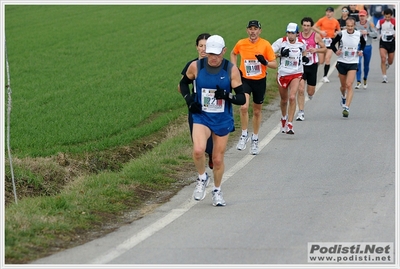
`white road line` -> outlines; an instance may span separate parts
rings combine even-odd
[[[105,264],[124,254],[124,253],[162,229],[185,213],[198,203],[198,202],[190,198],[190,201],[181,204],[178,208],[174,209],[164,217],[158,220],[140,232],[134,235],[115,247],[114,249],[106,253],[101,254],[96,258],[90,261],[89,264]],[[257,155],[248,154],[241,159],[238,163],[225,172],[222,181],[224,182],[231,178],[233,175],[245,166]],[[274,129],[269,132],[259,144],[260,152],[281,130],[280,122]],[[315,92],[317,92],[323,83],[318,81]],[[332,73],[335,68],[331,68],[328,77]],[[334,64],[331,66],[335,66],[335,62]],[[308,98],[306,98],[307,103]]]

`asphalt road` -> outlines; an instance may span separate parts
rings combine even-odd
[[[263,123],[261,131],[260,154],[256,156],[250,155],[247,148],[243,153],[231,147],[226,154],[226,170],[222,187],[227,207],[213,207],[210,194],[212,182],[207,189],[208,194],[203,201],[195,202],[191,197],[195,185],[187,186],[167,203],[161,206],[153,213],[104,237],[85,244],[36,261],[33,264],[95,264],[124,265],[174,264],[183,265],[232,265],[236,264],[261,265],[308,265],[308,242],[390,242],[395,244],[395,155],[396,151],[395,134],[395,65],[388,70],[389,84],[381,84],[381,74],[379,62],[378,41],[375,40],[367,90],[356,89],[348,118],[343,118],[340,104],[339,82],[333,59],[329,78],[331,82],[326,84],[318,83],[315,97],[305,105],[305,122],[294,122],[295,135],[281,134],[279,127],[280,111],[276,112]],[[319,67],[319,80],[322,76],[322,67]]]

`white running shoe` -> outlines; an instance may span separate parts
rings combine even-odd
[[[209,177],[207,173],[206,174],[206,180],[200,180],[198,177],[197,181],[193,195],[193,198],[198,201],[202,200],[205,198],[206,194],[206,190],[205,190],[209,183]]]
[[[355,89],[360,89],[361,83],[362,82],[358,81],[355,87]]]
[[[343,106],[343,110],[342,113],[343,117],[346,117],[346,119],[349,115],[349,109],[346,105],[344,108]]]
[[[252,138],[251,142],[251,146],[250,153],[253,155],[258,155],[259,152],[258,143],[259,142],[258,139],[254,140]]]
[[[286,126],[287,116],[284,117],[286,118],[282,118],[281,116],[281,133],[286,133]]]
[[[236,147],[238,150],[242,150],[246,149],[246,144],[249,140],[251,138],[247,135],[248,136],[243,136],[243,134],[240,138],[238,143]]]
[[[293,126],[291,122],[288,122],[287,124],[286,131],[287,129],[286,134],[290,134],[293,135],[294,133]]]
[[[325,76],[322,78],[322,82],[327,83],[329,83],[330,82],[328,78]]]
[[[296,122],[297,121],[304,121],[305,120],[304,111],[299,111],[297,114]]]
[[[212,193],[213,206],[225,206],[226,204],[225,200],[223,199],[222,192],[220,191],[214,190]]]

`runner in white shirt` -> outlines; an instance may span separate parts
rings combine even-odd
[[[380,41],[379,46],[381,61],[381,68],[383,79],[382,83],[388,83],[387,78],[386,71],[390,66],[393,63],[395,51],[395,18],[392,17],[393,13],[392,9],[384,9],[384,18],[378,21],[376,27],[380,35]]]
[[[359,30],[355,30],[355,20],[353,17],[349,17],[346,22],[346,30],[341,30],[333,40],[329,48],[338,56],[337,60],[336,69],[338,70],[340,82],[340,89],[342,96],[341,104],[343,109],[342,113],[343,117],[348,117],[349,113],[349,109],[353,96],[353,90],[352,86],[354,82],[359,60],[359,56],[363,56],[363,50],[366,44],[366,42]],[[339,48],[336,48],[336,44],[339,44]],[[360,50],[358,48],[360,44]]]
[[[278,39],[272,45],[273,50],[280,55],[280,59],[279,64],[277,78],[281,100],[280,104],[282,115],[281,121],[282,127],[282,133],[294,134],[293,127],[293,121],[296,108],[296,96],[303,73],[303,63],[308,63],[309,59],[306,55],[306,42],[296,36],[299,32],[297,23],[289,23],[286,32],[286,36]]]

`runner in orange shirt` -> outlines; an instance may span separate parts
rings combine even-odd
[[[337,19],[333,17],[334,10],[331,6],[326,9],[326,15],[318,20],[313,27],[314,31],[321,35],[326,47],[329,47],[331,43],[333,38],[335,37],[337,32],[341,31],[340,25]],[[325,63],[324,69],[324,73],[322,81],[326,83],[330,81],[327,77],[330,67],[330,62],[332,55],[332,50],[328,50],[324,53],[318,53],[319,59],[319,63],[321,64]]]
[[[249,117],[248,112],[250,96],[252,93],[253,97],[253,117],[252,121],[253,125],[253,132],[250,153],[254,155],[258,155],[258,134],[261,123],[262,115],[262,105],[265,97],[266,89],[266,82],[267,68],[277,68],[276,57],[271,45],[267,40],[260,38],[261,30],[261,25],[259,21],[255,20],[250,20],[247,26],[247,30],[248,38],[241,39],[237,42],[230,55],[231,62],[235,65],[237,65],[237,55],[241,55],[240,68],[244,90],[246,97],[246,103],[240,107],[240,114],[242,134],[237,145],[237,150],[243,150],[246,148],[246,144],[250,139],[248,132],[248,125]]]

